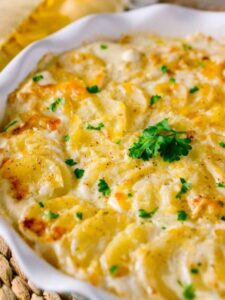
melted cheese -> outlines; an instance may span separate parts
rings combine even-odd
[[[191,299],[217,300],[225,298],[225,202],[225,189],[217,184],[225,182],[225,149],[219,144],[225,141],[225,76],[225,46],[209,37],[197,35],[182,40],[142,34],[122,38],[119,42],[96,42],[62,54],[56,57],[49,55],[45,57],[38,67],[9,98],[4,125],[13,124],[0,134],[0,177],[1,209],[10,219],[22,236],[47,260],[66,273],[105,289],[126,300],[168,300],[185,299],[185,292],[188,287],[194,289]],[[192,138],[192,150],[178,161],[167,163],[159,156],[145,161],[128,156],[128,150],[137,139],[145,128],[166,118],[170,119],[169,124],[177,130],[187,131]],[[184,178],[191,186],[179,200],[176,196],[181,188],[180,178]],[[104,178],[112,193],[104,196],[99,190],[99,180]],[[141,208],[148,212],[158,208],[152,218],[140,218],[138,212]],[[178,211],[186,211],[187,219],[183,221],[178,220]],[[77,179],[74,173],[75,168],[84,170],[83,176]],[[152,95],[162,96],[154,105],[149,105]],[[71,158],[77,163],[71,167],[64,162]],[[87,125],[95,127],[102,123],[100,130],[89,130]],[[38,81],[31,79],[40,74],[43,78]],[[199,89],[194,94],[189,91],[195,86]],[[161,66],[167,66],[168,72],[162,72]],[[89,93],[97,85],[99,92]]]

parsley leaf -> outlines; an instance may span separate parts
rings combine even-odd
[[[70,140],[70,136],[68,134],[63,137],[64,142],[68,142]]]
[[[14,120],[10,122],[4,127],[3,128],[3,132],[6,132],[7,130],[18,122],[17,120]]]
[[[98,86],[96,85],[92,85],[94,86],[88,87],[86,89],[89,93],[94,94],[100,92],[100,90]]]
[[[98,191],[100,192],[105,196],[109,196],[111,192],[111,189],[110,188],[104,179],[100,179],[98,185]]]
[[[104,50],[108,48],[108,45],[104,44],[102,44],[101,43],[100,48]]]
[[[192,274],[198,274],[199,273],[199,269],[195,268],[191,268],[191,270],[190,270]]]
[[[217,185],[217,187],[224,188],[225,188],[225,183],[223,182],[218,182]]]
[[[150,100],[150,104],[153,105],[161,99],[162,97],[158,95],[153,95]]]
[[[199,91],[199,88],[196,86],[192,86],[194,87],[190,88],[189,93],[192,94],[197,93],[195,92]]]
[[[39,203],[38,201],[38,204],[40,208],[44,208],[44,203],[40,201]]]
[[[222,216],[220,219],[223,221],[225,221],[225,216]]]
[[[195,289],[193,285],[191,284],[184,286],[182,296],[183,296],[183,300],[191,300],[195,299],[196,295],[195,294]]]
[[[109,270],[111,274],[113,274],[117,273],[118,269],[118,266],[116,265],[112,265]]]
[[[103,129],[104,125],[103,123],[100,123],[96,126],[94,126],[90,124],[87,124],[86,129],[91,130],[96,130],[100,131],[102,127]]]
[[[138,216],[141,218],[150,218],[157,212],[158,208],[156,208],[151,211],[147,211],[144,209],[139,209],[138,212]]]
[[[182,185],[180,191],[176,194],[176,198],[179,198],[179,200],[182,196],[184,194],[189,190],[192,184],[187,182],[184,178],[180,178],[180,181]]]
[[[58,213],[51,212],[53,211],[50,211],[46,212],[46,217],[51,220],[56,219],[60,216],[59,215]]]
[[[83,220],[83,213],[82,212],[78,212],[77,211],[76,216],[79,220]]]
[[[184,156],[188,155],[189,150],[193,148],[190,146],[191,140],[187,138],[178,137],[186,132],[173,130],[168,123],[168,119],[165,119],[160,122],[156,124],[145,129],[142,134],[139,138],[137,142],[133,144],[131,148],[129,148],[129,157],[135,158],[142,159],[146,161],[153,157],[160,155],[165,161],[171,162],[175,161],[180,160],[180,156]]]
[[[65,163],[70,166],[73,166],[77,164],[78,163],[74,160],[72,159],[68,159],[64,161],[66,162]]]
[[[60,104],[64,104],[64,99],[62,98],[58,98],[51,104],[49,104],[51,105],[47,108],[53,112],[56,112],[57,109]]]
[[[185,221],[186,220],[188,216],[186,212],[182,210],[180,211],[178,211],[178,213],[177,220],[180,221]]]
[[[170,77],[169,80],[170,83],[176,83],[176,79],[174,77]]]
[[[35,82],[37,82],[43,79],[44,79],[43,75],[39,74],[41,75],[37,75],[33,76],[32,80]]]
[[[220,142],[219,145],[223,148],[225,148],[225,142]]]
[[[164,66],[161,66],[161,69],[162,73],[167,73],[169,70],[167,66],[166,65],[162,65]]]
[[[85,171],[82,169],[76,168],[74,171],[74,173],[77,179],[79,179],[83,177]]]

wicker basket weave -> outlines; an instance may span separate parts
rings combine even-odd
[[[60,300],[77,300],[69,296],[58,295],[57,293],[42,291],[29,281],[21,271],[14,258],[9,248],[0,236],[0,300]]]

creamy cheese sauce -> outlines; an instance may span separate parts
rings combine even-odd
[[[145,34],[124,37],[118,42],[95,42],[57,56],[47,55],[40,63],[37,69],[9,96],[6,114],[0,137],[0,176],[1,210],[10,220],[23,237],[47,260],[62,271],[113,293],[122,299],[130,300],[225,299],[225,80],[225,45],[211,38],[200,34],[184,39],[173,39]],[[145,159],[131,154],[144,129],[154,126],[163,120],[167,122],[174,132],[183,131],[176,136],[190,146],[187,152],[180,154],[179,160],[168,161],[155,147],[156,155]],[[178,140],[175,144],[173,153],[177,151]],[[161,132],[164,143],[165,132]]]

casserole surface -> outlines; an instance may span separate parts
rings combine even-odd
[[[43,58],[35,72],[31,74],[9,98],[0,140],[1,150],[1,205],[5,213],[27,241],[46,259],[56,267],[71,275],[112,292],[116,295],[125,299],[223,299],[225,274],[223,265],[225,202],[224,149],[225,144],[224,129],[224,45],[210,37],[199,34],[183,39],[172,39],[143,33],[124,37],[118,42],[105,41],[92,43],[57,56],[49,54]],[[158,128],[158,133],[153,133],[153,127]]]

